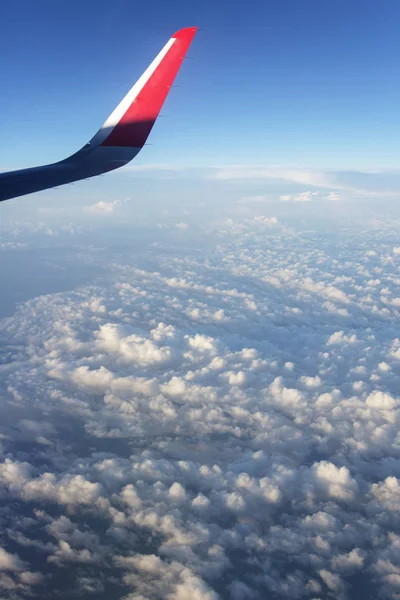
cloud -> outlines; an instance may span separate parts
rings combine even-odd
[[[96,215],[108,215],[116,213],[121,205],[122,202],[119,200],[115,200],[111,202],[106,202],[101,200],[96,203],[86,207],[84,209],[86,213]]]
[[[273,226],[278,224],[278,219],[275,217],[269,217],[262,215],[254,217],[253,222],[258,225],[262,225],[268,227]]]
[[[326,193],[318,190],[316,191],[309,190],[305,191],[292,194],[284,194],[279,196],[280,201],[285,202],[310,202],[314,200],[320,200],[339,201],[343,199],[343,195],[337,192],[332,192]],[[260,195],[255,196],[246,196],[237,201],[237,204],[242,205],[256,205],[270,202],[274,199],[272,196]]]
[[[176,228],[171,226],[160,245],[153,245],[160,231],[135,255],[130,248],[107,257],[90,248],[81,255],[91,264],[97,261],[107,268],[96,281],[61,293],[42,295],[19,305],[13,316],[0,321],[2,400],[0,407],[0,499],[4,508],[1,512],[0,594],[11,598],[67,595],[62,583],[71,579],[70,593],[106,597],[169,599],[326,598],[349,599],[363,593],[364,582],[376,598],[391,598],[398,594],[400,477],[398,460],[400,408],[398,397],[400,342],[392,326],[399,318],[397,247],[398,225],[393,218],[363,216],[343,228],[340,218],[320,232],[306,223],[288,227],[284,216],[274,217],[263,209],[251,216],[222,218],[208,223],[193,243],[185,238],[184,251],[176,245]]]
[[[331,201],[340,201],[343,199],[343,195],[337,192],[331,192],[327,195],[327,199]]]
[[[11,554],[4,549],[0,547],[0,571],[11,571],[13,572],[22,570],[23,564],[19,557],[14,554]]]
[[[209,177],[213,179],[224,181],[249,180],[255,181],[272,180],[283,180],[303,185],[347,191],[357,195],[365,196],[396,197],[400,192],[400,173],[396,171],[367,172],[359,171],[328,170],[278,166],[269,167],[245,165],[238,165],[231,167],[220,167],[210,172]],[[339,200],[337,194],[328,194],[328,200]]]
[[[287,195],[281,195],[280,198],[281,201],[308,202],[310,202],[313,198],[314,197],[319,195],[319,192],[305,191],[307,192],[302,192],[297,194]]]
[[[280,195],[280,201],[291,202],[310,202],[314,200],[320,200],[339,201],[343,199],[343,195],[336,192],[330,192],[327,194],[322,193],[319,191],[308,191],[292,194]]]
[[[0,250],[12,250],[25,249],[27,245],[19,242],[0,242]]]
[[[129,164],[118,172],[128,174],[133,173],[146,177],[161,179],[182,179],[203,180],[215,182],[249,182],[261,184],[267,182],[278,184],[289,182],[300,187],[299,191],[280,194],[284,196],[294,196],[308,192],[310,187],[314,187],[320,190],[329,190],[325,193],[320,192],[323,200],[336,201],[354,197],[396,198],[400,192],[400,171],[392,169],[359,169],[350,167],[346,169],[334,168],[321,168],[293,165],[262,165],[258,164],[205,165],[200,167],[196,165],[177,165],[167,164]],[[84,209],[89,214],[108,214],[117,212],[117,205],[113,202],[100,201]],[[268,202],[274,199],[273,193],[262,193],[255,194],[246,194],[236,203],[246,205],[251,205]]]

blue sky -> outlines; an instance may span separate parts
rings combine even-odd
[[[0,168],[9,169],[60,159],[81,146],[90,138],[173,32],[180,27],[197,25],[201,28],[177,81],[178,88],[173,90],[149,141],[151,145],[135,160],[135,165],[164,164],[204,167],[224,165],[291,165],[342,170],[396,168],[400,161],[398,108],[400,104],[398,25],[400,14],[399,2],[304,0],[234,2],[206,0],[162,2],[153,0],[145,2],[90,0],[80,1],[18,0],[3,7],[0,52],[3,92],[0,98]]]

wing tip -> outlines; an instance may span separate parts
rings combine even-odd
[[[191,41],[198,30],[198,27],[186,27],[188,28],[183,28],[175,32],[172,36],[172,38],[187,41]]]
[[[141,83],[140,88],[136,90],[136,83],[111,116],[113,117],[128,97],[129,101],[114,120],[105,137],[99,145],[104,146],[142,148],[148,137],[185,56],[198,29],[197,27],[188,27],[178,30],[172,37],[144,74],[145,79]],[[136,93],[131,96],[132,90]]]

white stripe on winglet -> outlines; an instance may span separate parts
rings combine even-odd
[[[130,106],[136,97],[146,84],[176,40],[176,38],[171,38],[142,75],[137,81],[104,123],[100,129],[90,141],[90,146],[96,146],[100,144],[104,141],[119,122]]]

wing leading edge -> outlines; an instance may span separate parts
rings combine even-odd
[[[62,161],[47,165],[3,173],[0,173],[0,202],[5,200],[102,174],[125,165],[137,155],[145,143],[149,135],[196,32],[197,28],[193,27],[179,30],[175,33],[92,139],[79,151]]]

